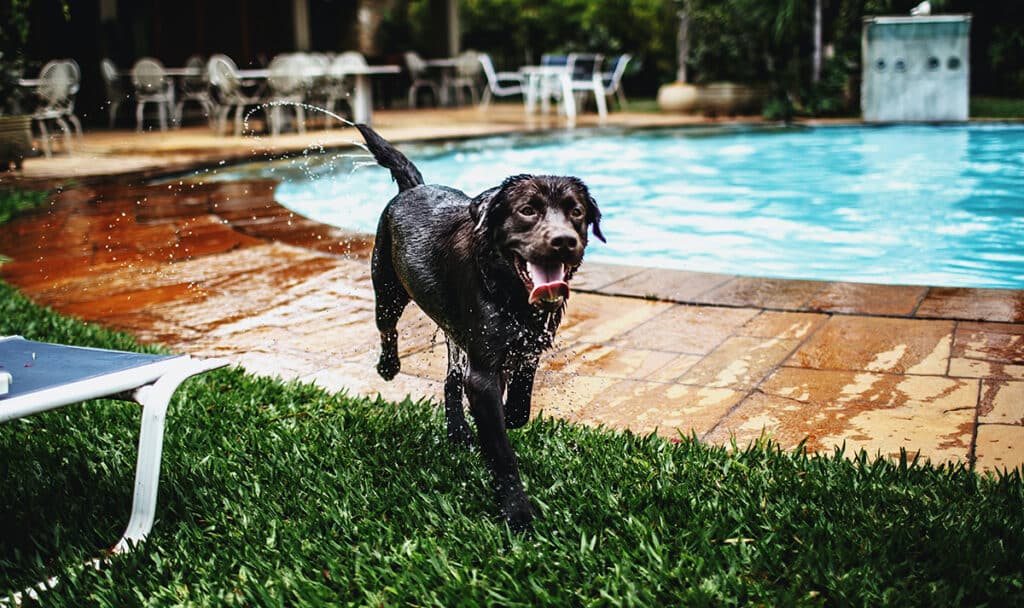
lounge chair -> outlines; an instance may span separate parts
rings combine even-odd
[[[124,553],[143,540],[151,530],[154,520],[166,413],[171,397],[182,382],[195,375],[227,365],[227,361],[218,359],[199,360],[186,356],[164,356],[70,346],[32,341],[16,336],[0,337],[0,423],[98,398],[130,399],[143,406],[131,516],[124,533],[111,550],[112,554]],[[54,576],[27,591],[23,594],[38,600],[38,592],[51,588],[58,580]],[[98,567],[99,559],[90,563]]]

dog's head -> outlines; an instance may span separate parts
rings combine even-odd
[[[599,240],[605,240],[600,228],[600,210],[583,182],[574,177],[519,175],[508,178],[491,196],[480,196],[471,207],[478,237],[487,241],[522,283],[529,303],[550,310],[561,306],[569,294],[569,281],[582,261],[588,238],[588,227]]]

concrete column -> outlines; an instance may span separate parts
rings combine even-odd
[[[448,48],[448,55],[451,57],[457,56],[461,51],[461,42],[459,16],[458,4],[458,0],[447,0],[447,26]]]
[[[311,37],[309,14],[308,0],[293,0],[294,46],[296,51],[309,51],[311,47],[310,41]]]

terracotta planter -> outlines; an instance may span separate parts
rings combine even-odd
[[[763,88],[727,82],[720,82],[701,86],[698,90],[698,105],[700,110],[706,114],[713,115],[729,115],[756,114],[760,112],[765,93]]]
[[[679,82],[674,82],[662,86],[658,91],[657,100],[658,106],[661,111],[670,112],[683,112],[681,113],[693,112],[697,108],[698,96],[698,88],[690,84]]]
[[[20,169],[25,156],[31,148],[31,137],[30,133],[31,115],[15,115],[13,116],[0,116],[0,171],[12,169]]]

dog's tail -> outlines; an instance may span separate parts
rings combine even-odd
[[[400,193],[401,192],[425,183],[419,171],[409,159],[366,124],[355,124],[356,128],[360,131],[369,150],[379,165],[390,170],[393,178],[398,184]]]

